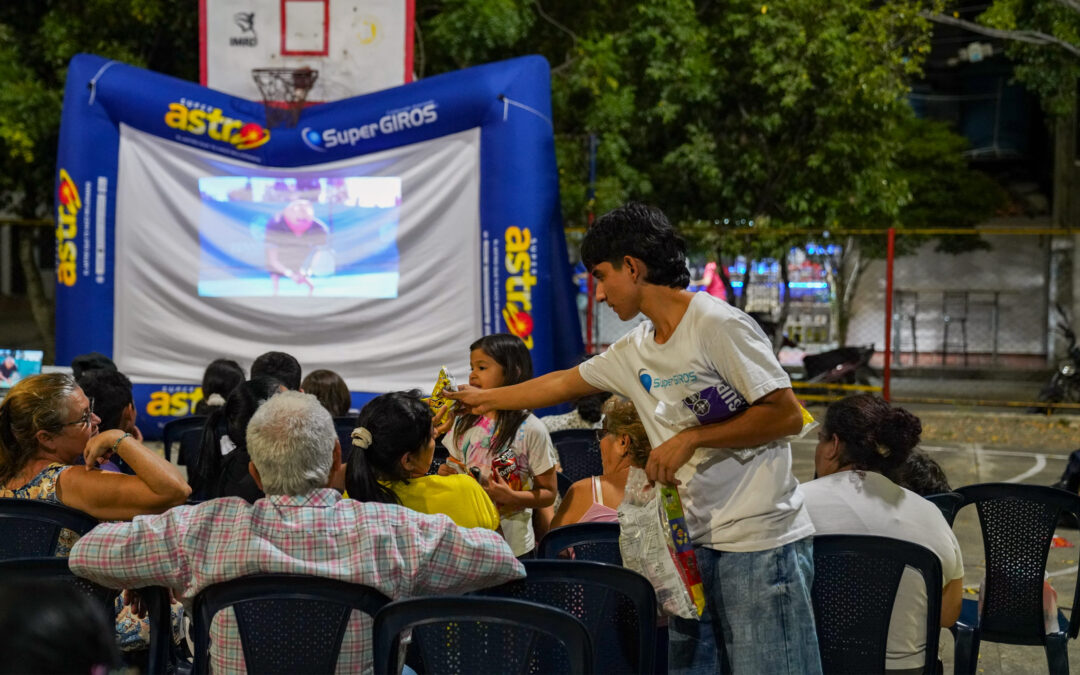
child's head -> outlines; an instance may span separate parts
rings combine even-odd
[[[644,282],[683,290],[690,284],[690,277],[686,262],[686,246],[684,241],[672,227],[667,219],[659,209],[635,202],[630,202],[601,216],[586,232],[581,248],[581,257],[589,271],[601,263],[609,263],[616,270],[621,270],[625,256],[636,258],[645,263],[646,271]]]
[[[369,401],[359,413],[357,426],[352,435],[353,449],[347,466],[346,488],[350,498],[360,501],[399,503],[396,495],[378,481],[403,481],[426,474],[431,464],[435,443],[431,412],[418,391],[385,393]]]
[[[351,403],[351,394],[345,381],[334,371],[321,369],[310,372],[301,382],[301,388],[304,392],[314,395],[333,417],[347,416]]]
[[[528,349],[522,340],[516,336],[506,333],[500,333],[483,337],[470,345],[470,368],[469,385],[485,389],[517,384],[531,379],[533,375],[532,361]]]

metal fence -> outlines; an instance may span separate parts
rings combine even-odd
[[[1034,407],[1053,373],[1069,356],[1063,326],[1080,329],[1080,235],[1072,229],[1014,225],[951,230],[895,230],[891,247],[888,230],[790,231],[786,281],[778,259],[748,259],[734,251],[720,261],[730,281],[727,300],[766,322],[781,322],[789,343],[777,355],[796,380],[806,375],[803,358],[847,345],[872,347],[873,382],[849,381],[827,393],[815,385],[807,400],[827,400],[869,386],[896,401]],[[625,323],[593,301],[594,332],[586,338],[596,352],[622,335],[641,319]],[[700,280],[705,259],[691,261],[691,276]],[[1079,402],[1063,402],[1053,408],[1080,412]]]

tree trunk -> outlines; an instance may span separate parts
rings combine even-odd
[[[781,283],[779,290],[781,297],[781,308],[779,316],[776,320],[776,328],[772,337],[774,354],[779,354],[784,342],[786,322],[790,312],[790,295],[788,261],[789,249],[785,246],[778,262],[779,263]]]
[[[737,307],[742,310],[746,311],[747,306],[751,272],[754,262],[751,258],[747,257],[746,264],[743,275],[741,292],[738,298],[738,303]]]
[[[53,304],[46,295],[34,253],[34,245],[39,234],[36,228],[27,228],[19,233],[19,258],[26,283],[27,295],[33,317],[44,344],[44,363],[55,363],[54,312]]]
[[[867,265],[867,261],[862,256],[857,243],[853,237],[849,236],[836,260],[826,259],[826,278],[832,290],[831,299],[832,318],[838,346],[843,347],[847,345],[847,334],[851,316],[851,306],[858,283]]]
[[[724,260],[722,249],[718,246],[716,250],[716,257],[717,271],[724,286],[727,300],[731,304],[735,306],[736,297],[734,292],[734,288],[727,270],[727,265]]]

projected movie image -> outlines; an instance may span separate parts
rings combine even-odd
[[[201,209],[199,221],[200,263],[197,293],[203,297],[320,297],[397,298],[399,277],[398,225],[401,203],[401,179],[397,177],[270,177],[216,176],[199,178]]]

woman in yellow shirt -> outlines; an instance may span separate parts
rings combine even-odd
[[[372,399],[360,412],[357,427],[352,433],[353,451],[346,470],[346,496],[355,500],[398,504],[423,513],[448,515],[457,525],[468,528],[477,527],[496,530],[500,521],[497,509],[476,480],[469,474],[458,474],[445,476],[427,475],[434,452],[436,432],[430,409],[422,400],[419,392],[390,392]]]

